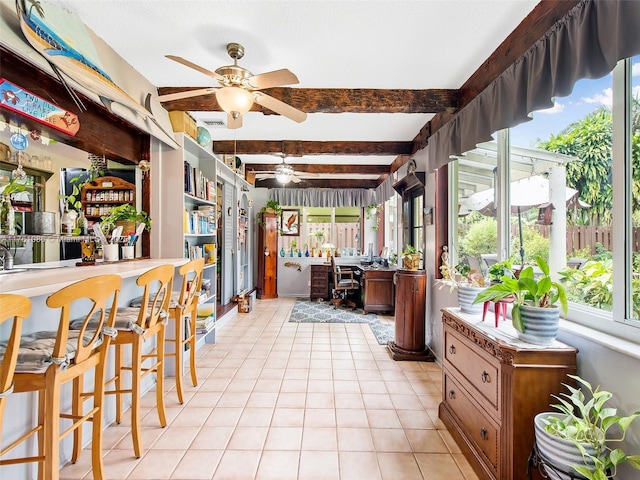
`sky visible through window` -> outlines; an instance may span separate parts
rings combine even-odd
[[[551,134],[558,134],[569,125],[604,105],[611,107],[612,95],[611,87],[612,83],[611,74],[596,80],[582,79],[576,83],[572,92],[569,96],[555,99],[554,106],[548,109],[534,112],[532,121],[526,122],[510,129],[510,139],[512,145],[524,147],[533,147],[540,141],[548,140]],[[635,84],[640,77],[640,57],[634,57],[632,74]],[[640,97],[640,86],[635,86],[634,91],[634,97]]]

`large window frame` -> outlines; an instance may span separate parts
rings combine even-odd
[[[613,123],[613,166],[613,210],[612,227],[615,232],[613,243],[614,278],[613,283],[613,310],[609,312],[576,303],[570,303],[567,321],[635,343],[640,345],[640,320],[632,318],[632,225],[631,210],[632,182],[631,121],[632,84],[631,79],[632,59],[625,59],[618,62],[613,71],[613,103],[612,107]],[[498,187],[500,191],[497,204],[498,233],[498,250],[503,258],[509,257],[509,236],[500,234],[501,225],[508,225],[509,211],[509,163],[498,160]],[[449,242],[454,245],[454,252],[458,249],[457,240],[458,236],[455,230],[457,211],[457,194],[454,198],[451,193],[457,191],[457,170],[455,166],[449,179],[450,203],[450,221]],[[509,158],[509,134],[500,132],[497,136],[499,158]]]

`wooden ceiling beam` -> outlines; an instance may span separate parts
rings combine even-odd
[[[302,173],[325,174],[343,174],[366,175],[381,175],[389,173],[389,166],[385,165],[369,165],[325,164],[300,164],[294,163],[292,166],[295,172]],[[277,163],[271,164],[252,164],[246,163],[244,169],[248,172],[275,172],[277,167]]]
[[[350,189],[354,188],[363,189],[375,189],[378,184],[378,180],[346,179],[301,179],[301,182],[297,183],[291,182],[285,185],[281,184],[274,178],[268,178],[266,179],[256,179],[255,184],[255,188],[327,188]]]
[[[427,113],[450,112],[457,110],[459,103],[459,91],[452,89],[434,89],[420,90],[398,89],[342,89],[320,88],[316,89],[304,88],[278,87],[262,90],[267,94],[307,113]],[[166,110],[195,111],[222,111],[213,93],[201,96],[165,102],[161,103]],[[159,87],[158,94],[163,95],[205,87]],[[273,114],[268,110],[255,103],[251,111],[261,111],[266,114]]]
[[[226,140],[226,141],[213,141],[213,152],[217,154],[283,154],[287,156],[299,157],[305,155],[340,155],[369,156],[408,155],[412,153],[414,146],[413,142],[382,142],[348,141],[306,141],[284,140],[280,141],[250,140],[240,141]]]

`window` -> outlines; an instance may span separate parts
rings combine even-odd
[[[531,121],[510,129],[506,135],[496,135],[496,141],[478,145],[476,149],[459,156],[455,165],[450,186],[457,190],[457,211],[451,212],[458,217],[455,251],[460,254],[476,256],[479,252],[475,246],[479,241],[471,241],[473,224],[482,221],[495,221],[497,225],[481,229],[485,235],[491,234],[491,240],[483,249],[492,248],[516,264],[522,263],[520,245],[525,264],[532,264],[537,254],[546,259],[558,277],[565,283],[570,300],[569,319],[618,336],[640,342],[640,329],[630,327],[640,327],[640,56],[620,62],[611,74],[599,79],[584,79],[576,83],[570,96],[555,99],[553,108],[533,113]],[[498,198],[496,217],[478,217],[479,213],[491,214],[491,207],[482,208],[478,201],[484,193],[485,197]],[[510,200],[502,222],[500,195]],[[504,167],[500,161],[501,150],[508,159]],[[484,176],[470,176],[479,173],[479,165],[486,170]],[[494,168],[493,185],[486,171]],[[499,234],[503,223],[508,225],[504,235]]]

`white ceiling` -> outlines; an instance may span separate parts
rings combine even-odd
[[[402,89],[459,88],[535,6],[539,0],[429,0],[415,1],[223,0],[58,0],[54,2],[75,13],[98,35],[138,71],[156,86],[217,86],[211,78],[165,58],[167,54],[177,55],[211,70],[233,63],[226,51],[227,43],[236,42],[245,46],[245,56],[238,63],[256,74],[286,67],[296,74],[303,88],[355,88]],[[214,140],[411,141],[433,115],[429,114],[310,114],[302,125],[279,116],[250,112],[244,116],[243,127],[237,130],[209,129]],[[342,157],[323,156],[289,159],[293,163],[391,164],[395,157]],[[277,156],[241,156],[245,163],[279,163]],[[197,120],[224,118],[220,112],[194,112]]]

